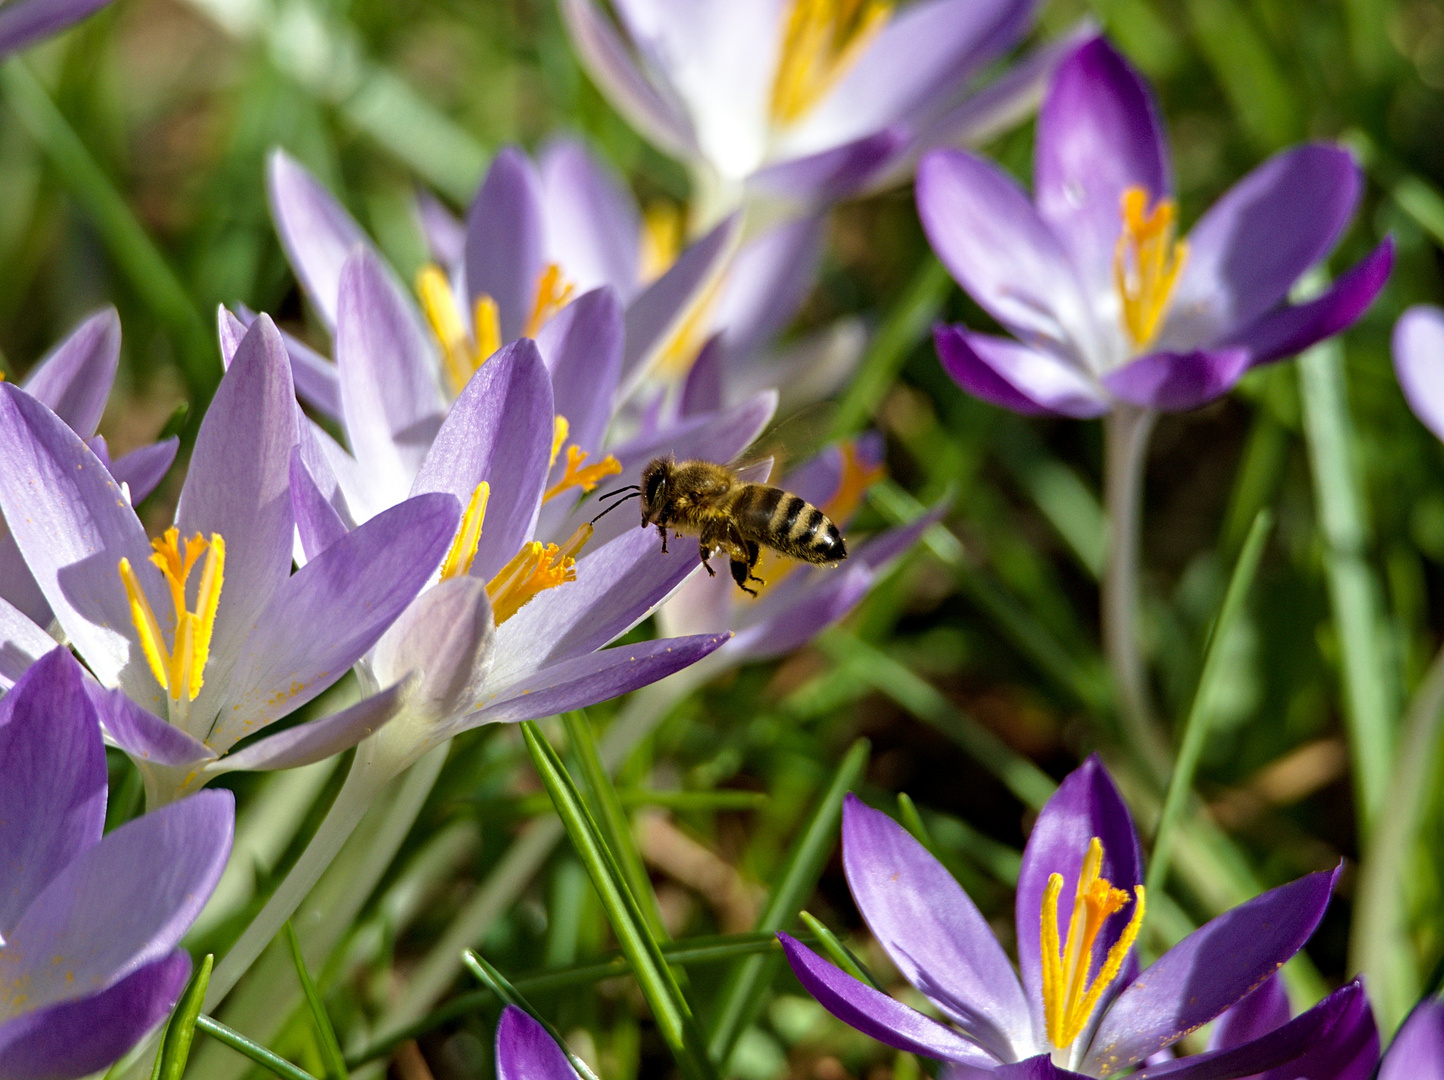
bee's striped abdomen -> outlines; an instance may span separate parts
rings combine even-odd
[[[769,485],[749,484],[738,490],[730,509],[744,532],[761,544],[795,558],[814,563],[834,562],[846,557],[845,545],[837,527],[822,511],[798,496]]]

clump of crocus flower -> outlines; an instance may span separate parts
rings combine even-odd
[[[935,1021],[837,968],[788,935],[780,935],[794,971],[811,994],[844,1022],[890,1046],[947,1061],[956,1080],[996,1076],[1034,1079],[1117,1076],[1166,1050],[1253,992],[1306,942],[1324,913],[1337,872],[1315,872],[1236,907],[1193,932],[1141,973],[1134,948],[1147,909],[1142,860],[1131,817],[1096,756],[1067,777],[1040,812],[1023,854],[1016,902],[1018,972],[1013,967],[980,911],[937,860],[900,825],[849,795],[844,811],[843,861],[852,895],[877,940],[902,974],[948,1021]],[[1363,987],[1353,982],[1298,1018],[1239,1045],[1142,1068],[1139,1077],[1228,1078],[1261,1073],[1294,1059],[1341,1024],[1356,1022]]]
[[[102,836],[107,809],[107,768],[99,718],[80,665],[59,646],[34,663],[0,702],[0,862],[5,875],[0,897],[0,1074],[10,1080],[66,1080],[86,1076],[110,1065],[167,1016],[188,979],[191,959],[177,945],[214,889],[230,853],[234,799],[228,791],[202,792],[140,817]]]
[[[1031,198],[998,166],[962,150],[938,150],[919,165],[916,199],[928,240],[958,282],[1012,337],[983,334],[960,325],[936,328],[936,345],[945,369],[966,391],[1019,413],[1093,417],[1121,404],[1170,411],[1194,409],[1226,393],[1250,368],[1288,356],[1351,326],[1382,289],[1393,260],[1389,239],[1316,298],[1290,306],[1288,293],[1302,275],[1329,254],[1353,216],[1361,188],[1360,171],[1345,149],[1313,143],[1281,152],[1237,183],[1180,239],[1167,139],[1148,85],[1105,40],[1099,37],[1078,48],[1056,71],[1038,118]]]

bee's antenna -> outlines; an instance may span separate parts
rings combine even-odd
[[[594,523],[630,499],[642,497],[640,491],[635,491],[625,495],[614,502],[590,521]]]
[[[597,497],[599,501],[609,499],[628,491],[640,491],[639,486],[634,484],[623,487],[599,494]]]

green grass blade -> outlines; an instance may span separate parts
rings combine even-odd
[[[690,1008],[654,937],[649,933],[643,913],[567,771],[534,722],[520,725],[527,748],[579,857],[591,877],[617,938],[656,1020],[659,1031],[683,1073],[694,1080],[715,1080],[716,1076]]]
[[[846,793],[860,781],[870,756],[870,743],[862,739],[854,742],[798,838],[754,926],[758,932],[774,932],[784,929],[813,890],[836,841],[836,831]],[[724,1073],[737,1041],[765,1002],[763,992],[781,960],[780,954],[750,957],[739,964],[730,974],[719,995],[708,1047],[713,1060]]]
[[[283,933],[299,980],[318,1035],[318,1043],[328,1080],[347,1080],[348,1073],[338,1040],[319,991],[307,968],[299,940],[289,919],[283,927]]]
[[[195,1027],[224,1045],[240,1053],[282,1080],[321,1080],[308,1072],[296,1066],[223,1024],[204,1014],[197,1018]]]
[[[915,803],[906,793],[900,792],[897,797],[900,818],[903,825],[923,846],[936,855],[936,849],[928,830],[921,817]]]
[[[188,1060],[196,1025],[214,964],[214,954],[207,954],[187,985],[165,1028],[152,1073],[152,1080],[181,1080]]]
[[[1205,658],[1185,726],[1179,751],[1170,776],[1155,835],[1153,850],[1145,887],[1150,895],[1158,895],[1168,870],[1175,829],[1191,791],[1199,758],[1206,741],[1215,711],[1215,693],[1224,662],[1228,640],[1251,590],[1272,524],[1272,514],[1266,508],[1258,512],[1239,556],[1205,649]]]
[[[819,920],[808,911],[804,910],[799,913],[799,918],[817,938],[823,949],[834,964],[858,980],[869,984],[881,992],[885,992],[876,979],[853,953]]]

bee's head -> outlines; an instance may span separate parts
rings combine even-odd
[[[644,527],[654,522],[668,501],[674,467],[674,463],[670,458],[658,457],[649,462],[642,471],[640,480],[642,523]]]

